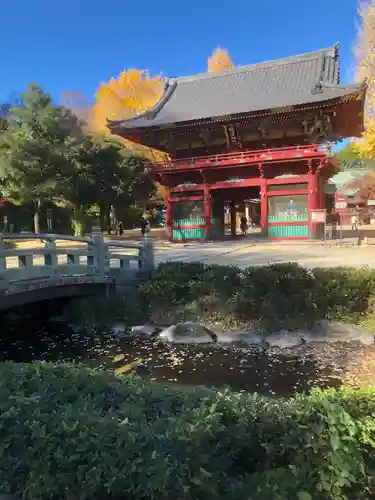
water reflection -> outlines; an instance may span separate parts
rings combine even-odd
[[[49,304],[48,308],[39,305],[15,311],[0,319],[6,326],[2,330],[0,340],[0,361],[31,362],[37,360],[54,361],[71,361],[124,373],[131,369],[140,375],[149,379],[183,385],[200,385],[217,388],[227,386],[240,391],[253,391],[273,395],[290,395],[296,392],[307,390],[314,386],[322,387],[339,385],[346,367],[357,355],[353,346],[349,349],[342,345],[333,346],[328,350],[326,345],[303,346],[289,350],[272,349],[268,351],[259,346],[239,347],[215,344],[199,345],[173,345],[157,340],[142,340],[129,336],[120,339],[108,333],[77,331],[60,322],[50,322],[49,318],[61,312],[62,306],[61,302]],[[361,355],[365,352],[374,352],[374,347],[357,347]]]

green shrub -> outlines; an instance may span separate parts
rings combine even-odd
[[[78,300],[67,308],[67,315],[71,323],[104,326],[119,321],[130,325],[151,320],[166,324],[188,319],[201,321],[209,326],[219,323],[223,327],[230,329],[253,328],[265,331],[288,329],[310,328],[320,319],[359,322],[371,325],[375,293],[375,271],[367,269],[338,268],[309,270],[291,263],[252,267],[242,270],[234,266],[205,265],[201,263],[168,262],[159,265],[155,270],[151,279],[139,285],[138,295],[125,298],[110,297]]]
[[[64,316],[67,321],[72,324],[92,328],[101,328],[107,326],[111,326],[118,322],[122,322],[129,326],[140,323],[144,320],[144,314],[139,300],[136,295],[132,294],[127,296],[112,296],[105,298],[98,296],[77,299],[70,302],[64,309]]]
[[[252,267],[242,270],[233,266],[205,265],[201,263],[167,263],[159,265],[151,279],[139,287],[140,296],[144,309],[149,312],[158,311],[168,312],[170,317],[180,320],[184,313],[195,316],[195,319],[210,323],[220,323],[224,326],[232,328],[249,326],[268,331],[310,327],[320,319],[351,321],[357,322],[366,315],[372,312],[375,293],[375,272],[367,269],[360,270],[348,268],[316,269],[312,272],[295,264],[289,263]]]
[[[348,390],[313,391],[310,395],[299,395],[290,400],[276,400],[254,395],[240,395],[229,391],[217,392],[201,389],[180,389],[149,383],[133,377],[116,378],[107,373],[82,368],[44,364],[22,365],[0,364],[0,490],[20,494],[31,500],[72,498],[102,500],[130,498],[135,500],[194,499],[262,500],[370,498],[373,493],[373,465],[375,457],[373,435],[375,427],[375,390],[360,391]]]
[[[320,293],[318,297],[318,306],[324,316],[329,319],[356,320],[368,312],[371,312],[373,298],[375,295],[375,271],[365,268],[361,269],[336,267],[328,269],[315,269],[314,273],[320,285]]]

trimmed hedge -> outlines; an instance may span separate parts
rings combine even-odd
[[[366,321],[366,326],[372,329],[375,292],[375,270],[347,268],[319,268],[311,271],[292,263],[252,267],[242,269],[232,266],[205,265],[201,263],[161,263],[155,270],[151,279],[138,285],[138,293],[124,298],[120,297],[80,299],[69,304],[64,313],[70,323],[92,326],[104,327],[119,321],[128,325],[141,324],[150,321],[164,325],[186,320],[197,320],[209,327],[218,324],[227,329],[251,328],[269,332],[284,329],[312,328],[319,320],[324,319],[359,323]]]
[[[165,316],[169,313],[181,319],[197,318],[203,321],[218,322],[229,328],[249,326],[268,331],[312,327],[318,319],[323,319],[358,322],[365,316],[372,313],[375,294],[375,271],[367,269],[340,268],[316,269],[310,271],[294,263],[277,264],[240,269],[232,266],[205,265],[201,263],[169,263],[160,264],[149,281],[139,287],[143,307],[147,314],[162,311]]]
[[[226,498],[230,500],[351,499],[370,498],[374,491],[374,470],[375,390],[360,391],[344,390],[313,391],[310,395],[300,395],[290,400],[275,400],[255,395],[240,395],[229,391],[217,392],[201,389],[181,389],[149,383],[133,377],[117,378],[109,374],[76,367],[45,364],[20,365],[9,363],[0,365],[0,491],[23,495],[26,499],[135,500],[181,499],[186,500]]]

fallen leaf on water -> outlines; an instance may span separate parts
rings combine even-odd
[[[127,373],[131,371],[137,367],[138,366],[142,364],[142,360],[135,360],[134,362],[127,364],[115,369],[115,374],[117,375]]]
[[[124,354],[120,354],[118,355],[117,355],[113,357],[113,361],[116,362],[123,360],[125,357],[125,355]]]

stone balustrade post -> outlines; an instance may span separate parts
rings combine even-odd
[[[93,227],[92,232],[91,240],[93,241],[93,249],[95,256],[95,267],[98,275],[104,276],[108,263],[108,259],[107,250],[105,246],[104,237],[100,227]]]
[[[144,259],[142,263],[142,269],[146,271],[151,273],[153,270],[155,265],[154,250],[152,238],[148,237],[144,237],[144,245],[140,251],[140,256]]]
[[[56,241],[51,239],[49,239],[45,241],[45,248],[46,250],[50,250],[50,252],[46,252],[44,256],[45,265],[51,268],[51,274],[57,276],[59,272],[58,261],[56,250]]]
[[[0,239],[0,290],[3,284],[4,285],[5,285],[6,275],[5,277],[6,267],[5,248],[5,243],[3,239]]]

